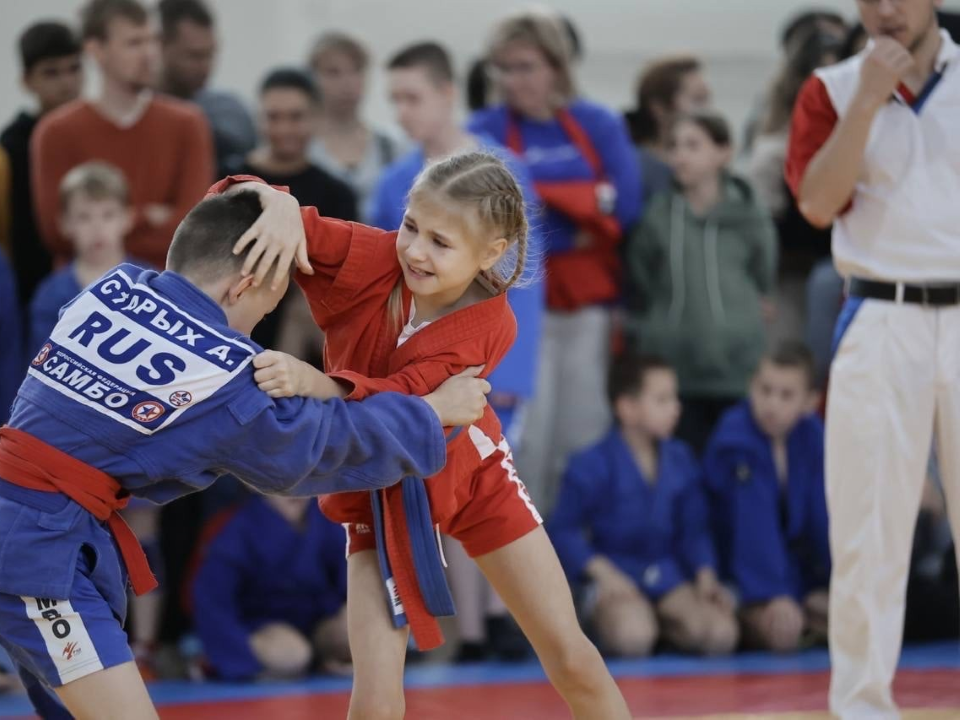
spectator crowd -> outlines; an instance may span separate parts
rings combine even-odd
[[[733,128],[715,108],[708,63],[693,54],[655,58],[639,69],[633,107],[618,110],[596,103],[576,79],[577,60],[590,50],[573,19],[532,8],[492,22],[485,54],[460,75],[441,37],[404,47],[376,68],[358,29],[323,29],[297,65],[263,68],[251,110],[236,96],[209,86],[220,41],[212,9],[201,0],[90,0],[77,18],[33,23],[18,38],[22,77],[33,103],[6,124],[0,135],[0,422],[6,421],[16,390],[66,303],[107,271],[125,260],[162,270],[175,228],[213,182],[226,175],[256,175],[330,217],[396,230],[402,224],[406,195],[424,166],[456,153],[482,148],[503,157],[523,188],[532,234],[523,281],[507,294],[519,327],[516,349],[491,378],[491,400],[514,450],[518,472],[543,517],[589,633],[609,656],[642,656],[665,649],[717,656],[746,648],[788,652],[825,641],[830,568],[824,477],[823,398],[828,389],[832,336],[845,287],[830,258],[830,232],[806,222],[784,177],[793,108],[804,82],[818,69],[858,54],[868,41],[861,27],[834,13],[809,8],[790,19],[781,34],[779,64],[767,87],[759,89],[745,128]],[[156,677],[247,679],[350,672],[346,636],[344,535],[311,501],[254,496],[228,477],[210,491],[159,508],[141,500],[124,511],[161,578],[161,590],[134,600],[128,630],[144,673]],[[958,635],[956,566],[933,454],[915,544],[908,598],[907,639]],[[531,652],[503,605],[455,540],[443,539],[457,611],[455,660],[519,659]],[[295,287],[252,335],[256,342],[321,366],[322,337]],[[362,111],[369,75],[384,72],[395,117],[370,119]],[[97,94],[85,92],[84,57],[100,76]]]

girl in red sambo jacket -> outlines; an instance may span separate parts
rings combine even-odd
[[[510,348],[517,329],[504,292],[523,275],[527,228],[522,195],[514,178],[497,157],[474,151],[429,166],[414,184],[401,230],[390,232],[318,217],[315,208],[301,208],[312,274],[296,276],[326,337],[325,358],[329,377],[286,355],[269,352],[257,358],[257,381],[270,395],[330,396],[333,377],[342,396],[356,400],[377,392],[417,393],[473,366],[488,374]],[[411,478],[382,494],[352,493],[320,499],[325,515],[346,525],[348,534],[348,621],[355,673],[349,718],[403,716],[403,668],[409,630],[423,651],[443,642],[434,616],[444,603],[422,569],[437,552],[432,529],[460,540],[507,605],[536,650],[552,683],[568,703],[575,718],[629,719],[626,704],[596,649],[579,629],[568,586],[540,518],[514,468],[512,454],[490,407],[482,420],[448,440],[448,462],[443,471],[425,482]],[[296,238],[259,243],[270,261]],[[248,234],[251,242],[260,229],[255,225]],[[249,267],[260,255],[256,249],[250,255]],[[384,581],[390,601],[385,613]]]

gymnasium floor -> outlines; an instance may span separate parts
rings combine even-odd
[[[819,650],[788,658],[753,653],[723,660],[695,660],[677,657],[660,657],[645,661],[621,661],[610,664],[636,718],[769,718],[800,720],[826,717],[828,654]],[[413,666],[407,673],[407,718],[414,720],[485,720],[494,719],[543,720],[569,717],[536,664],[489,664],[466,666]],[[296,684],[264,684],[235,686],[218,684],[154,683],[150,688],[163,720],[308,720],[344,718],[349,695],[349,680],[324,678]],[[897,696],[907,720],[937,720],[960,717],[960,647],[954,642],[905,649],[896,684]],[[0,718],[28,718],[30,708],[22,696],[0,696]]]

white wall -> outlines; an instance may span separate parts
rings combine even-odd
[[[694,51],[706,58],[718,105],[736,124],[742,121],[751,100],[775,69],[777,35],[782,24],[790,15],[810,4],[801,0],[552,0],[551,5],[574,19],[585,41],[586,59],[579,71],[579,82],[586,95],[622,108],[629,102],[638,67],[650,56],[681,50]],[[214,85],[235,91],[250,101],[256,83],[266,70],[276,64],[302,62],[312,37],[325,28],[345,29],[366,40],[379,66],[393,51],[407,43],[425,39],[440,39],[454,54],[459,69],[464,69],[471,58],[481,52],[487,31],[496,18],[522,4],[514,0],[209,0],[218,16],[222,48]],[[4,122],[27,99],[19,87],[15,42],[25,25],[45,17],[74,19],[82,0],[0,0],[0,121]],[[367,110],[368,116],[385,122],[391,117],[384,95],[380,70],[372,74]],[[855,0],[815,0],[814,5],[835,9],[851,17],[856,12]],[[960,0],[947,0],[947,7],[960,7]]]

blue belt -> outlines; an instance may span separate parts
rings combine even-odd
[[[401,492],[412,557],[418,585],[428,611],[435,617],[453,616],[457,613],[445,574],[439,546],[439,538],[435,535],[430,506],[424,480],[418,477],[408,476],[401,481]],[[386,590],[390,613],[394,627],[401,628],[407,626],[407,619],[402,607],[402,602],[393,579],[393,574],[387,553],[384,523],[384,509],[380,491],[370,491],[379,566]],[[446,439],[449,444],[459,433],[459,427]]]

